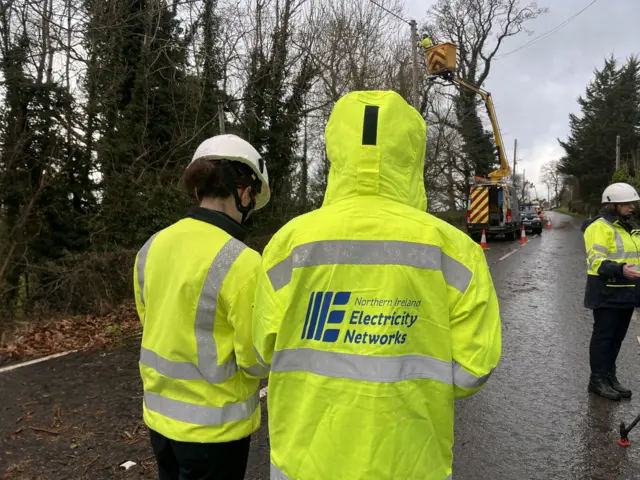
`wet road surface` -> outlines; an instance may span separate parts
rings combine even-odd
[[[475,396],[457,403],[454,456],[454,479],[640,479],[640,431],[632,431],[632,446],[624,450],[617,444],[619,423],[624,420],[628,424],[640,411],[640,370],[637,321],[633,321],[621,350],[618,365],[618,377],[637,393],[630,401],[612,402],[587,393],[588,372],[588,348],[592,321],[591,312],[582,307],[586,269],[584,247],[579,220],[551,212],[552,227],[522,247],[507,243],[491,243],[487,256],[500,301],[503,324],[503,355],[501,363],[483,391]],[[503,260],[498,260],[514,249],[518,251]]]
[[[582,306],[586,270],[580,221],[567,216],[551,213],[553,228],[537,236],[529,235],[529,243],[521,247],[518,241],[491,240],[486,255],[500,300],[503,323],[503,354],[501,363],[483,391],[470,398],[457,402],[454,455],[454,476],[455,480],[598,479],[640,479],[640,426],[631,433],[632,446],[624,450],[617,443],[619,421],[630,422],[640,411],[640,347],[637,339],[640,329],[633,321],[618,360],[618,377],[637,394],[630,401],[612,402],[587,393],[588,371],[588,346],[591,329],[591,313]],[[2,455],[10,450],[26,475],[14,478],[155,478],[147,438],[128,440],[123,431],[133,432],[139,419],[141,391],[137,368],[137,344],[109,354],[74,354],[0,375],[0,476],[9,457]],[[80,446],[70,451],[63,434],[49,438],[45,433],[46,443],[29,443],[37,434],[26,429],[15,439],[16,418],[26,412],[32,414],[34,422],[44,425],[56,411],[56,405],[62,405],[64,420],[81,433],[105,413],[116,419],[99,422],[99,430],[77,442]],[[262,398],[263,426],[253,438],[246,480],[265,480],[269,478],[269,454],[266,401]],[[118,470],[118,461],[137,460],[139,465],[125,473]],[[37,402],[47,404],[40,412],[32,405]],[[29,452],[37,452],[40,458],[25,459]],[[109,387],[109,382],[121,380],[118,388]],[[87,422],[79,416],[89,411]]]

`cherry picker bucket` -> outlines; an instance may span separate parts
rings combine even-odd
[[[440,75],[456,71],[456,44],[449,42],[445,42],[443,43],[437,44],[429,48],[425,51],[425,55],[427,62],[427,70],[430,75]]]

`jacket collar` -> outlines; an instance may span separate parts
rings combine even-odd
[[[629,220],[625,220],[617,215],[607,212],[601,215],[601,217],[612,225],[617,224],[621,227],[628,232],[638,229],[636,225],[633,221]]]
[[[221,229],[238,240],[243,242],[247,234],[247,229],[231,217],[223,212],[212,210],[199,206],[197,207],[192,207],[188,212],[187,217],[208,223]]]

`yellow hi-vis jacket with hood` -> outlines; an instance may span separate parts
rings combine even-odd
[[[320,209],[294,219],[275,234],[263,253],[263,273],[258,282],[254,312],[254,342],[262,364],[270,367],[268,401],[272,480],[442,480],[451,477],[454,434],[454,398],[468,396],[479,390],[497,365],[501,354],[501,328],[497,298],[483,250],[460,230],[426,213],[426,198],[423,177],[427,126],[421,116],[395,92],[352,92],[337,101],[326,128],[326,149],[331,164],[324,204]]]
[[[261,256],[243,244],[244,228],[225,214],[198,207],[191,210],[188,216],[151,237],[137,254],[134,270],[134,288],[138,313],[143,324],[143,333],[139,366],[144,388],[143,416],[149,428],[173,440],[200,443],[218,443],[241,439],[256,431],[260,426],[259,376],[267,377],[268,371],[257,363],[251,336],[252,308]]]
[[[627,279],[622,272],[625,264],[640,266],[640,231],[636,225],[614,215],[605,213],[591,220],[586,220],[582,226],[587,257],[588,274],[584,302],[585,307],[590,309],[603,308],[615,308],[620,309],[640,307],[640,282]]]

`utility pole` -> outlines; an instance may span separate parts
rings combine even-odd
[[[619,134],[616,138],[616,169],[617,171],[620,167],[620,136]]]
[[[515,178],[516,172],[517,154],[517,137],[514,141],[514,146],[513,165],[513,175]]]
[[[547,187],[548,193],[547,198],[548,208],[551,209],[551,203],[550,190],[550,186],[549,182],[545,182]]]
[[[526,175],[526,170],[523,170],[522,187],[522,194],[523,204],[526,200],[525,193],[526,184],[526,180],[525,173]]]
[[[225,132],[225,124],[224,111],[224,107],[223,102],[219,102],[218,106],[219,106],[218,110],[218,114],[219,126],[220,134],[224,134]]]
[[[413,95],[413,107],[419,110],[418,73],[418,46],[417,23],[413,18],[409,23],[411,28],[412,61],[413,65],[412,66]]]

